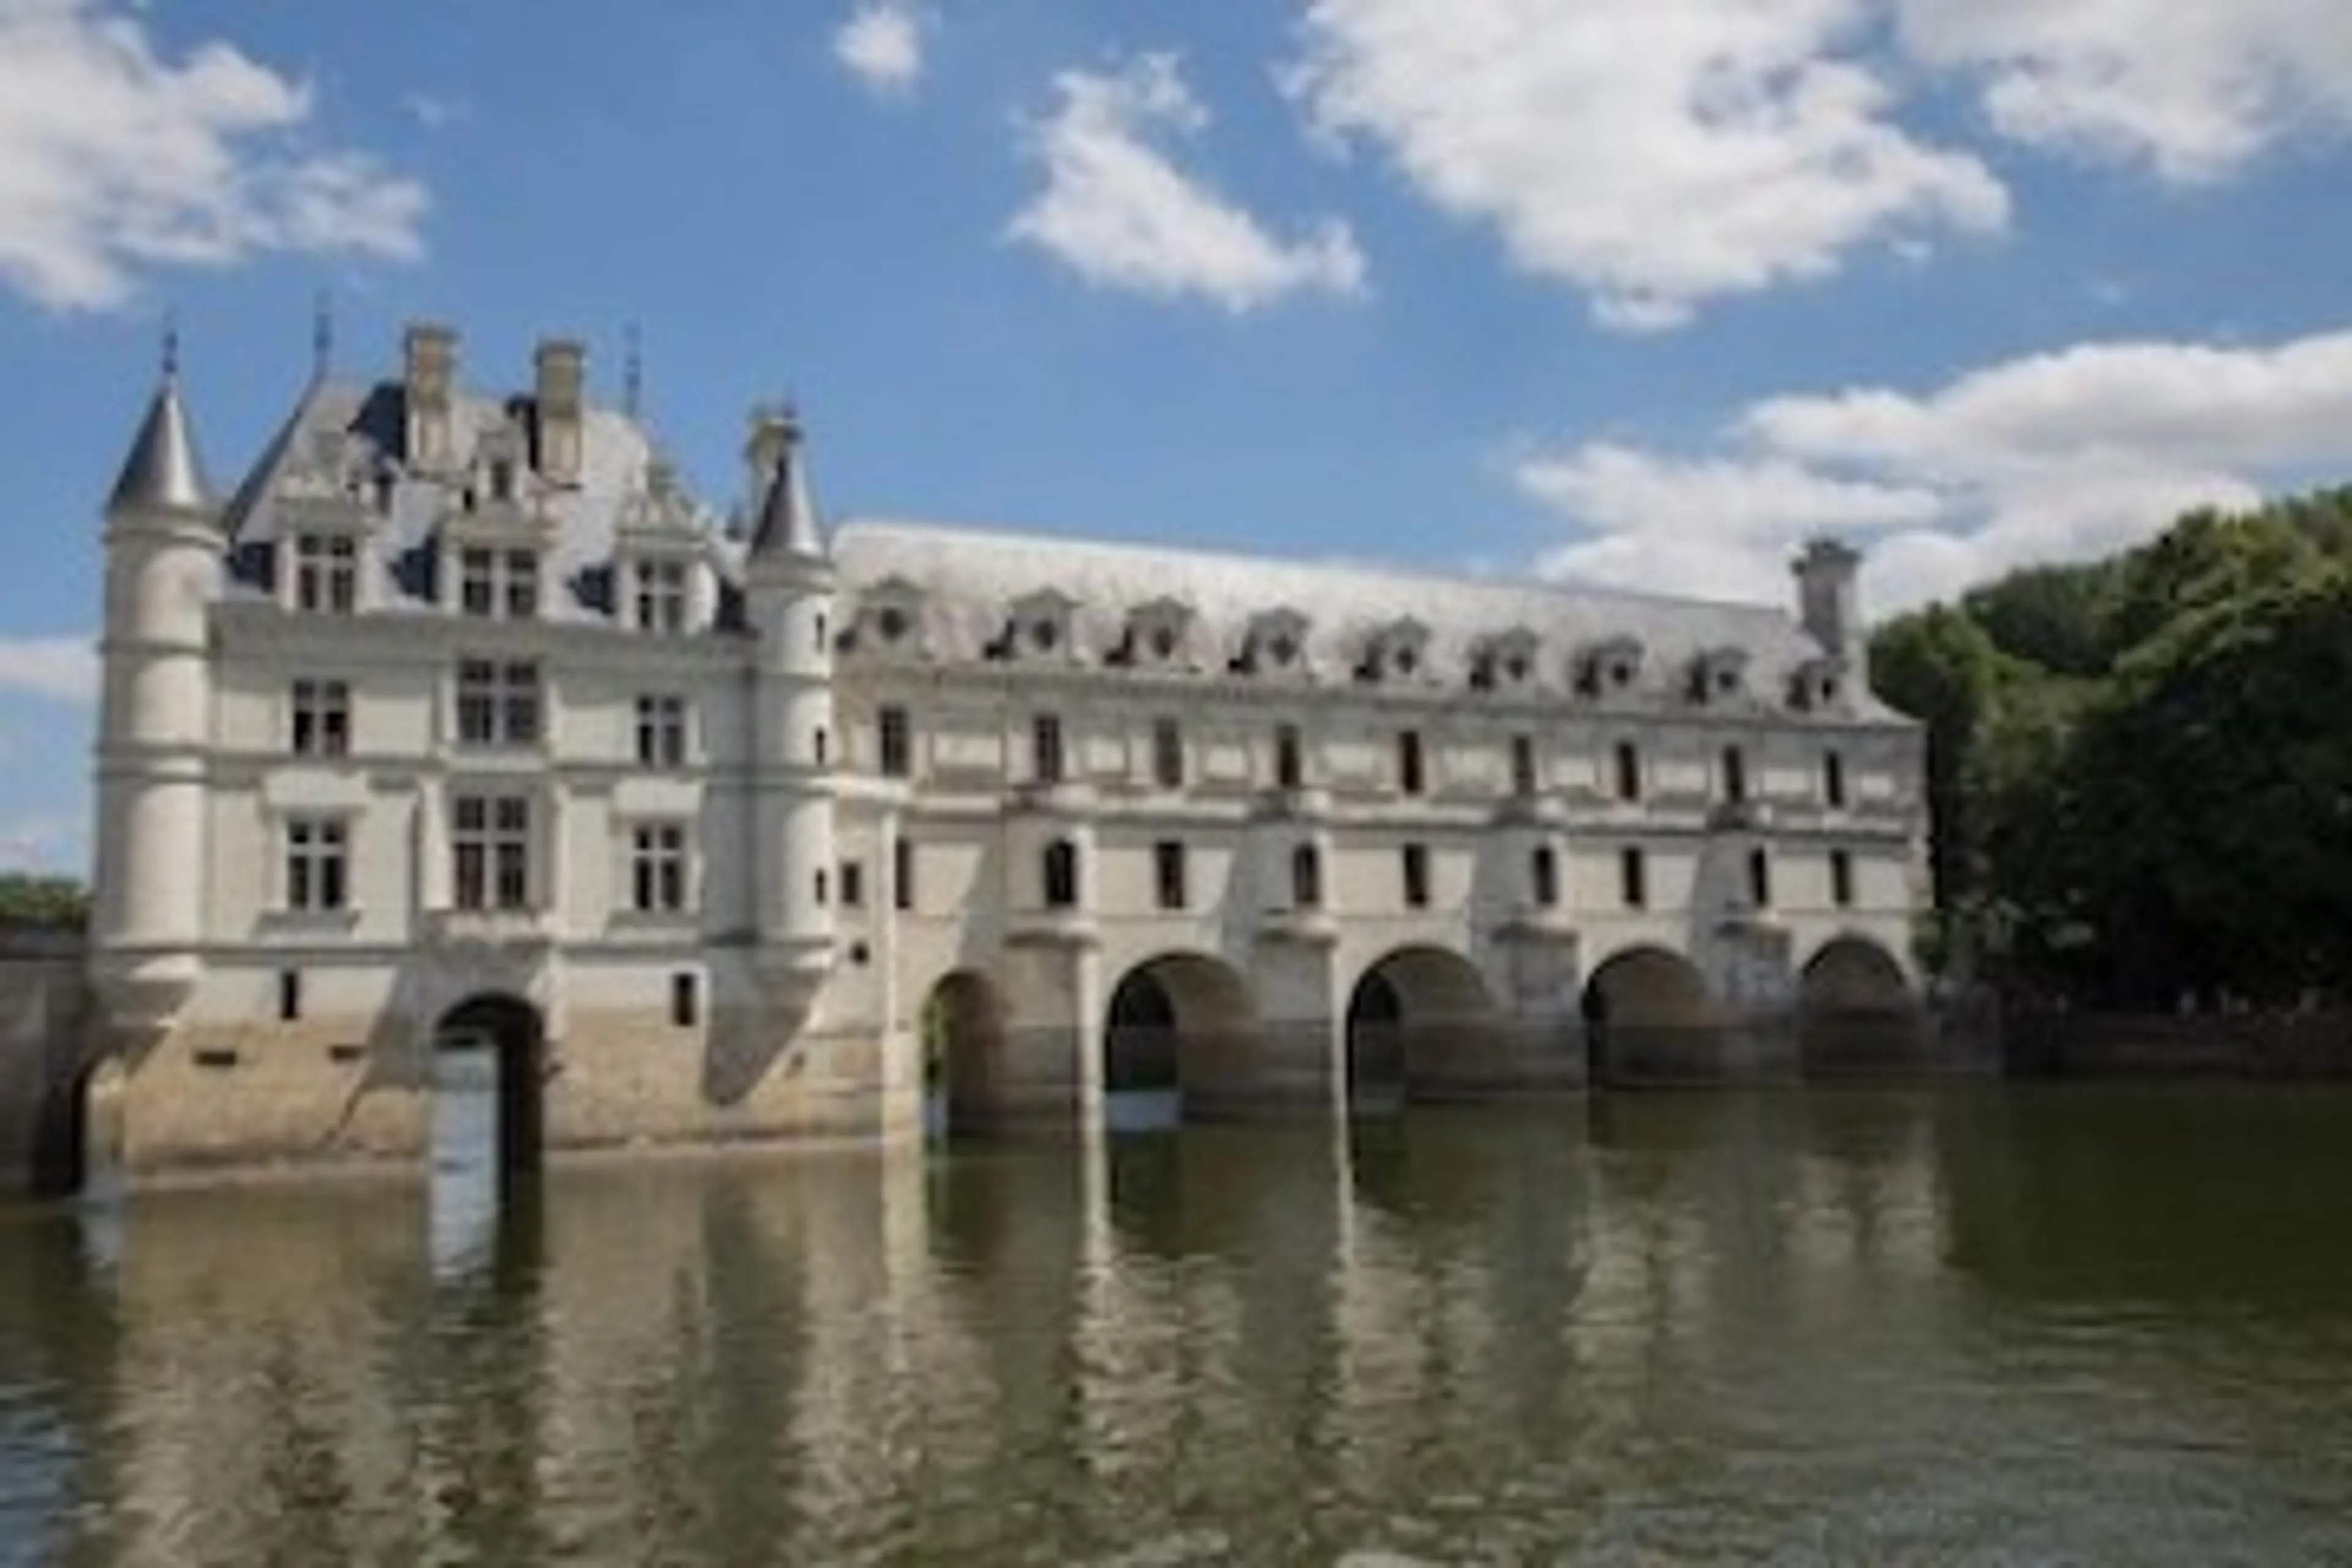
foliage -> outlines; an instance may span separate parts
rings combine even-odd
[[[80,931],[86,925],[89,913],[88,889],[72,878],[0,871],[0,931]]]
[[[2143,547],[2088,566],[2033,569],[1887,623],[1873,641],[1874,677],[1884,698],[1927,725],[1938,903],[1928,947],[1945,970],[2095,1005],[2170,1006],[2182,999],[2277,1002],[2352,991],[2352,730],[2333,710],[2352,690],[2352,489],[2336,489],[2240,515],[2195,512]]]

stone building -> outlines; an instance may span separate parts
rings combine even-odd
[[[740,500],[723,516],[696,498],[632,412],[593,401],[579,343],[541,342],[527,391],[486,396],[463,384],[455,332],[414,325],[396,379],[316,377],[240,484],[216,492],[199,462],[175,366],[167,366],[109,502],[92,980],[121,1071],[122,1160],[131,1171],[413,1156],[423,1143],[436,1047],[470,1037],[499,1049],[505,1158],[618,1144],[917,1137],[929,1105],[960,1129],[1098,1125],[1109,1090],[1153,1084],[1203,1116],[1655,1078],[1791,1076],[1840,1024],[1878,1032],[1907,1005],[1909,925],[1922,900],[1921,736],[1871,696],[1850,551],[1821,542],[1795,563],[1797,612],[872,521],[821,525],[792,415],[754,417]]]

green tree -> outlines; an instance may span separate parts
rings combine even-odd
[[[86,927],[89,912],[88,890],[73,878],[0,871],[0,931],[79,931]]]

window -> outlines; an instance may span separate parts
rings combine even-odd
[[[537,616],[539,596],[539,561],[536,552],[528,549],[467,546],[459,553],[459,609],[467,616],[484,618],[526,619]]]
[[[1614,752],[1615,794],[1620,801],[1634,801],[1640,798],[1642,791],[1641,762],[1638,751],[1632,742],[1619,742]]]
[[[1320,856],[1317,846],[1311,843],[1302,843],[1294,848],[1291,858],[1291,885],[1293,903],[1298,910],[1316,910],[1321,906],[1322,896]]]
[[[1822,761],[1822,787],[1824,801],[1832,809],[1842,809],[1846,804],[1846,791],[1844,769],[1842,755],[1834,751],[1824,754]]]
[[[813,874],[813,895],[814,904],[820,908],[826,907],[830,899],[830,880],[828,871],[819,868]]]
[[[299,970],[280,971],[278,979],[278,1016],[281,1022],[298,1021],[302,1016],[302,977]]]
[[[1736,805],[1747,799],[1747,780],[1744,753],[1740,748],[1733,746],[1724,748],[1720,757],[1720,786],[1724,800]]]
[[[1033,749],[1032,768],[1034,779],[1040,784],[1057,784],[1064,778],[1065,762],[1062,725],[1057,714],[1038,714],[1033,721]]]
[[[688,836],[683,822],[644,822],[633,829],[632,865],[632,909],[640,913],[679,913],[688,908]]]
[[[1538,793],[1537,754],[1533,739],[1526,735],[1514,735],[1511,740],[1511,774],[1513,794],[1522,798],[1531,797]]]
[[[688,727],[686,700],[677,695],[640,695],[636,700],[636,759],[641,766],[676,768],[686,764]]]
[[[1181,727],[1175,720],[1163,718],[1154,721],[1152,742],[1152,765],[1154,781],[1158,786],[1166,789],[1181,788],[1184,781],[1184,751]]]
[[[1402,846],[1402,868],[1403,899],[1407,907],[1417,909],[1427,907],[1430,901],[1429,861],[1426,846],[1415,843]]]
[[[309,757],[343,757],[349,754],[351,739],[351,705],[349,683],[341,680],[297,679],[292,683],[290,708],[290,749],[295,755]]]
[[[1646,907],[1646,866],[1644,853],[1641,848],[1629,847],[1621,850],[1620,864],[1622,901],[1626,908],[1638,909]]]
[[[1180,841],[1165,840],[1154,844],[1155,885],[1158,908],[1170,910],[1181,910],[1187,906],[1187,883],[1185,847]]]
[[[839,868],[840,903],[845,908],[862,908],[864,901],[863,877],[863,863],[856,861],[844,861]]]
[[[285,908],[294,912],[320,913],[343,911],[348,906],[348,825],[340,817],[306,816],[288,818],[284,831]]]
[[[1300,733],[1295,726],[1284,725],[1277,729],[1276,739],[1276,768],[1277,787],[1286,790],[1297,790],[1303,786],[1303,763]]]
[[[1557,853],[1550,846],[1538,846],[1532,850],[1530,858],[1530,879],[1532,900],[1538,908],[1549,909],[1556,907],[1559,900],[1559,891]]]
[[[467,910],[516,910],[530,907],[530,802],[528,796],[509,794],[476,794],[457,796],[452,813],[453,893],[457,908]]]
[[[357,608],[357,541],[348,534],[298,534],[293,542],[294,565],[291,597],[294,607],[303,612],[349,614]]]
[[[911,731],[908,711],[902,706],[884,706],[877,712],[877,769],[882,777],[905,778],[911,774]]]
[[[818,725],[812,733],[812,758],[814,767],[823,768],[829,764],[829,735],[825,728]]]
[[[688,584],[687,563],[677,561],[641,561],[635,565],[635,626],[641,631],[675,634],[687,630]]]
[[[1076,847],[1066,838],[1050,843],[1044,852],[1042,869],[1044,904],[1050,909],[1070,909],[1078,902],[1078,860]]]
[[[1424,786],[1423,750],[1420,732],[1412,731],[1399,732],[1396,740],[1398,787],[1402,794],[1414,796],[1422,794]]]
[[[1758,909],[1769,907],[1771,902],[1771,866],[1769,852],[1762,847],[1751,849],[1748,858],[1748,898],[1751,907]]]
[[[679,972],[672,974],[670,991],[670,1017],[673,1027],[687,1028],[695,1026],[698,1023],[699,1008],[699,990],[698,975],[690,972]]]
[[[1832,903],[1840,909],[1852,907],[1854,900],[1853,867],[1851,853],[1843,849],[1832,850],[1830,857],[1830,879]]]
[[[899,910],[913,910],[916,907],[916,852],[913,841],[900,837],[893,842],[892,878],[893,906]]]
[[[538,667],[535,662],[465,659],[458,665],[457,699],[459,742],[477,746],[527,745],[536,743],[541,738],[541,696]]]

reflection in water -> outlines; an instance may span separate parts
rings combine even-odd
[[[430,1255],[435,1274],[445,1278],[479,1268],[496,1240],[499,1205],[499,1063],[495,1051],[483,1045],[450,1046],[436,1051],[428,1155],[429,1177]]]
[[[2352,1555],[2352,1262],[2333,1242],[2351,1194],[2352,1096],[2011,1094],[1665,1097],[1508,1111],[1415,1112],[1352,1130],[1197,1128],[1069,1148],[961,1144],[919,1156],[558,1171],[453,1242],[438,1184],[140,1196],[121,1207],[120,1252],[93,1255],[71,1210],[0,1217],[0,1563],[215,1562],[1116,1563],[1412,1562],[2321,1562]]]

